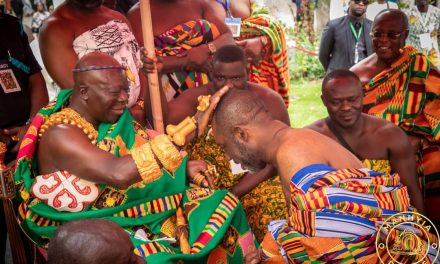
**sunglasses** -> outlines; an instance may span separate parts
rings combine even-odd
[[[402,35],[404,33],[408,31],[409,30],[404,30],[400,32],[385,32],[387,33],[375,31],[370,33],[370,36],[375,39],[378,39],[382,37],[387,37],[389,39],[395,40],[399,39]]]
[[[353,0],[354,3],[357,4],[363,3],[364,5],[368,5],[369,4],[369,0]]]

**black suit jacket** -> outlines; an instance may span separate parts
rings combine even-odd
[[[343,68],[348,69],[353,66],[355,41],[350,26],[349,15],[332,20],[328,22],[322,33],[319,51],[319,60],[328,73],[333,70]],[[367,56],[373,53],[372,42],[370,35],[372,25],[372,21],[364,18],[363,23],[363,35],[360,37],[365,38],[365,45]]]

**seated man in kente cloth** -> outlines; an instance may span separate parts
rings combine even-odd
[[[283,189],[290,208],[288,221],[276,221],[269,225],[269,232],[262,244],[263,257],[275,261],[283,261],[282,253],[287,261],[294,263],[330,263],[343,263],[379,263],[375,242],[378,230],[382,221],[395,213],[412,210],[406,187],[402,185],[397,174],[389,175],[367,170],[355,156],[338,143],[327,137],[309,129],[293,129],[278,120],[274,120],[262,101],[255,95],[247,91],[230,90],[221,100],[217,106],[212,121],[213,133],[216,141],[230,157],[251,171],[258,171],[270,163],[277,169],[281,179]],[[428,232],[422,232],[417,242],[428,240],[426,236],[437,244],[436,238]],[[399,256],[400,263],[408,263],[407,260],[417,260],[418,256]],[[430,262],[427,256],[423,260]],[[385,263],[389,263],[391,259],[386,259]],[[437,253],[433,248],[430,252]]]
[[[168,101],[177,96],[184,90],[206,84],[210,81],[208,75],[209,57],[215,53],[217,49],[226,44],[233,44],[231,32],[214,11],[212,6],[205,0],[150,0],[154,40],[156,51],[156,55],[163,57],[163,67],[159,71],[166,74],[162,76],[162,84]],[[139,43],[143,44],[140,10],[140,4],[138,3],[128,12],[128,19],[133,27],[133,31]]]
[[[147,262],[174,263],[180,261],[187,263],[219,261],[238,263],[254,244],[253,237],[238,199],[227,191],[215,191],[205,188],[186,188],[185,170],[192,179],[206,171],[206,164],[202,161],[190,161],[175,148],[167,135],[152,136],[133,120],[126,107],[128,86],[123,70],[116,60],[103,53],[91,53],[81,58],[74,70],[74,90],[62,90],[56,101],[41,110],[34,119],[24,139],[19,152],[15,178],[17,184],[23,184],[19,191],[22,199],[18,212],[20,225],[33,241],[45,247],[57,227],[68,221],[89,218],[103,218],[115,222],[128,232],[134,245],[136,254],[143,257]],[[214,108],[219,95],[213,95],[212,102]]]
[[[283,27],[277,20],[267,14],[267,9],[257,5],[256,1],[250,0],[209,0],[227,24],[231,24],[233,29],[240,27],[239,36],[235,36],[236,42],[245,52],[248,59],[248,70],[249,74],[248,79],[251,82],[257,83],[270,88],[279,93],[282,97],[287,107],[289,103],[289,97],[290,79],[289,75],[287,46]],[[231,18],[242,20],[237,24],[231,22]]]
[[[359,79],[353,72],[344,69],[341,69],[330,72],[324,79],[322,85],[322,93],[321,98],[327,109],[329,116],[323,119],[317,121],[307,127],[327,136],[339,143],[361,160],[368,169],[388,174],[396,172],[399,175],[403,184],[407,187],[411,200],[411,204],[415,206],[419,212],[424,213],[423,197],[419,188],[416,167],[416,159],[407,135],[397,126],[392,123],[379,118],[362,113],[362,86]]]
[[[375,53],[365,59],[351,69],[360,79],[363,86],[363,111],[368,114],[376,116],[391,122],[398,126],[406,132],[417,154],[417,167],[425,200],[425,205],[428,217],[439,225],[440,221],[440,212],[437,208],[440,201],[440,181],[438,176],[440,172],[440,72],[422,52],[411,46],[405,46],[405,41],[408,35],[408,20],[405,14],[399,10],[385,10],[378,14],[373,22],[372,33],[373,46]]]
[[[231,170],[230,160],[226,157],[223,149],[216,144],[209,130],[199,131],[203,136],[199,137],[188,144],[186,148],[190,159],[204,160],[215,166],[218,172],[213,185],[217,189],[228,189],[241,200],[251,227],[258,241],[262,240],[266,231],[266,226],[271,220],[284,219],[287,215],[287,210],[279,179],[275,168],[270,165],[258,172],[238,172]],[[256,83],[248,82],[246,67],[246,58],[244,53],[237,45],[225,45],[219,49],[213,58],[210,74],[212,82],[203,86],[185,91],[178,97],[168,103],[166,112],[168,123],[175,124],[179,123],[188,116],[196,114],[199,96],[212,95],[226,85],[232,89],[249,90],[263,100],[275,119],[281,121],[287,125],[290,125],[289,117],[281,96],[274,91]]]

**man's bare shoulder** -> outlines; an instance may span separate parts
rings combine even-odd
[[[376,67],[374,67],[375,65],[377,60],[377,56],[376,53],[374,53],[362,60],[358,63],[351,67],[350,70],[356,74],[360,78],[364,75]]]
[[[134,4],[127,13],[127,17],[129,18],[133,16],[140,16],[140,3],[139,2],[135,4]]]
[[[395,141],[399,141],[406,137],[406,136],[402,129],[390,122],[374,116],[366,115],[368,114],[363,114],[365,120],[367,125],[367,129],[366,133],[377,139],[379,139],[385,144],[389,144]]]
[[[40,30],[40,39],[45,37],[58,36],[65,36],[74,31],[68,29],[71,27],[66,27],[66,25],[71,25],[69,17],[65,12],[68,12],[67,7],[64,5],[56,9],[48,18],[44,20]],[[58,39],[63,39],[62,37]]]
[[[304,128],[313,130],[319,133],[327,135],[329,131],[325,121],[325,119],[321,119],[316,121],[315,122],[304,127]]]
[[[269,102],[271,103],[275,101],[283,102],[283,100],[281,96],[276,92],[272,89],[268,87],[255,83],[251,82],[247,82],[250,91],[258,95],[266,104]]]
[[[85,140],[90,143],[90,141],[87,136],[82,130],[75,126],[67,124],[54,124],[47,129],[41,137],[41,142],[42,144],[46,143],[49,146],[56,147],[61,145],[65,145],[65,142],[70,142],[74,141],[75,142]],[[66,137],[73,141],[65,141]],[[69,146],[72,143],[68,143]]]
[[[124,21],[128,21],[126,17],[121,13],[112,9],[108,8],[104,6],[102,6],[102,14],[106,15],[109,19],[120,20]]]

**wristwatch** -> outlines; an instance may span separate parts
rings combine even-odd
[[[207,43],[207,44],[210,54],[211,55],[215,54],[216,50],[216,49],[215,45],[211,42]]]

